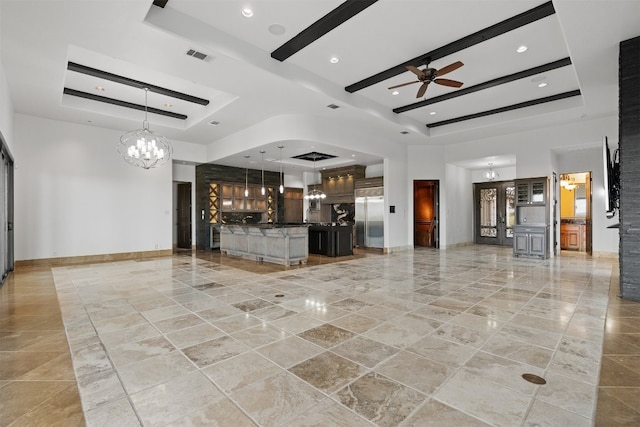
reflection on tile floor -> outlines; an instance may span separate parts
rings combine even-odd
[[[634,363],[640,350],[639,304],[616,301],[621,320],[607,325],[603,362],[609,370],[599,374],[611,273],[618,267],[614,260],[563,256],[548,260],[514,259],[509,248],[472,246],[442,251],[423,249],[413,252],[359,257],[351,260],[289,268],[200,254],[149,260],[60,267],[33,273],[34,285],[52,271],[70,351],[66,348],[60,316],[41,314],[37,306],[56,304],[54,291],[40,296],[26,284],[22,298],[24,314],[4,310],[19,296],[3,294],[0,362],[0,425],[86,425],[321,426],[400,426],[457,425],[465,426],[612,425],[637,424],[639,414],[633,409],[638,397],[640,371]],[[525,372],[545,377],[547,385],[534,385],[520,378]],[[6,364],[20,344],[23,357]],[[26,325],[26,330],[15,332],[15,323]],[[597,400],[603,406],[594,417]]]

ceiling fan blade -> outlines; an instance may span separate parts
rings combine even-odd
[[[463,84],[464,83],[455,80],[445,79],[435,79],[434,82],[438,84],[446,86],[460,88]]]
[[[417,80],[415,81],[409,82],[392,86],[387,89],[393,89],[409,85],[417,83],[419,83],[419,81]]]
[[[457,61],[436,71],[434,76],[440,76],[446,74],[455,70],[459,68],[464,65],[461,61]]]
[[[419,98],[423,96],[426,92],[428,88],[429,82],[427,81],[428,82],[424,82],[421,87],[420,87],[416,96],[416,98]]]
[[[424,71],[417,68],[417,67],[411,65],[407,65],[409,66],[406,66],[407,70],[411,71],[419,77],[424,77],[425,75]]]

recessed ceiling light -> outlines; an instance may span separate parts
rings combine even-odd
[[[353,157],[356,157],[356,155],[354,154],[350,155]]]
[[[523,52],[527,51],[528,47],[526,45],[522,45],[518,47],[516,51],[518,52],[516,53],[525,53]]]
[[[279,35],[277,36],[284,34],[286,31],[285,27],[279,24],[273,24],[268,27],[268,31],[272,34],[275,35]]]
[[[393,95],[395,96],[399,94],[399,91],[396,90],[392,92],[392,96]]]
[[[428,114],[433,115],[431,116],[438,114],[434,111],[432,111]]]
[[[547,83],[546,82],[542,82],[537,85],[539,86],[537,87],[542,88],[547,86]]]
[[[251,8],[246,7],[242,9],[242,14],[243,16],[248,18],[253,16],[253,12]]]
[[[95,88],[96,90],[101,92],[106,90],[105,89],[105,88],[101,86],[96,86]]]
[[[331,57],[329,61],[333,64],[335,64],[339,62],[340,61],[339,58],[334,56],[335,57]]]
[[[164,106],[168,108],[171,108],[173,105],[170,103],[165,103]]]

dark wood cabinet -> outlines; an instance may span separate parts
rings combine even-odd
[[[349,226],[309,226],[309,253],[323,255],[333,257],[353,255],[353,228]]]

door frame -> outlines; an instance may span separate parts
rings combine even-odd
[[[413,232],[414,236],[413,243],[415,248],[416,244],[416,225],[417,221],[416,214],[416,202],[415,204],[417,190],[421,185],[428,184],[433,186],[433,217],[431,223],[431,230],[433,246],[430,246],[436,249],[440,247],[440,243],[439,231],[440,227],[439,220],[439,210],[440,206],[439,197],[439,180],[413,180]]]
[[[189,182],[177,182],[176,209],[176,218],[177,236],[176,247],[182,249],[191,249],[193,244],[192,239],[192,188],[192,184]],[[185,197],[185,195],[188,202],[188,206],[182,203],[181,197]],[[182,236],[184,232],[188,233],[188,239],[183,240]],[[186,221],[184,224],[182,220]]]
[[[474,221],[474,243],[479,244],[486,244],[502,246],[513,246],[513,236],[508,237],[506,233],[506,202],[505,191],[507,187],[514,187],[514,210],[515,208],[515,183],[512,179],[506,181],[493,181],[477,183],[473,184],[473,189],[474,207],[473,211]],[[497,236],[495,237],[480,236],[480,190],[488,188],[496,188],[497,192],[496,196],[497,216],[496,228]]]

